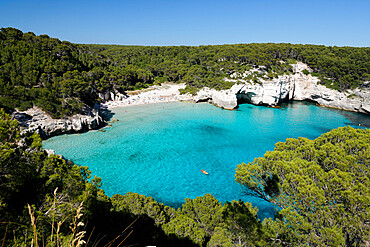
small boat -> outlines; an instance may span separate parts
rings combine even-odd
[[[208,175],[208,172],[207,171],[202,169],[201,172],[205,174],[206,175]]]

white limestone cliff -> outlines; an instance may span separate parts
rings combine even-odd
[[[66,133],[72,133],[81,132],[89,130],[96,129],[102,126],[105,122],[96,110],[91,110],[85,115],[78,114],[68,117],[60,119],[54,119],[52,118],[38,107],[34,107],[22,112],[17,111],[12,114],[13,118],[17,119],[22,129],[22,133],[29,132],[37,132],[43,138],[47,138],[49,137]]]
[[[271,80],[259,79],[259,83],[254,83],[244,80],[229,79],[227,80],[235,82],[234,86],[228,90],[217,91],[213,89],[204,88],[193,98],[196,102],[208,100],[217,106],[227,109],[234,109],[238,107],[238,102],[244,102],[256,105],[277,106],[284,102],[291,101],[312,101],[322,106],[338,108],[340,109],[370,114],[370,87],[358,88],[344,92],[340,92],[336,90],[331,89],[319,84],[319,79],[308,74],[303,74],[303,70],[312,71],[307,65],[299,62],[293,66],[293,74],[280,76]]]
[[[240,88],[240,84],[235,84],[231,89],[218,91],[214,89],[204,88],[200,90],[194,98],[195,103],[196,102],[209,101],[213,103],[215,105],[229,110],[234,109],[237,107],[237,100],[236,95],[238,92]]]

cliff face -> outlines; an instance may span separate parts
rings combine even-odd
[[[47,114],[39,108],[35,107],[23,112],[13,112],[13,118],[17,119],[22,129],[22,133],[29,132],[37,132],[42,138],[46,138],[62,134],[69,133],[76,133],[99,128],[105,124],[105,122],[101,116],[99,115],[97,110],[88,109],[85,115],[78,114],[73,116],[60,119],[53,119]]]
[[[293,75],[288,75],[280,76],[271,80],[260,79],[259,83],[252,84],[249,82],[241,80],[230,80],[235,82],[235,85],[229,90],[218,91],[206,88],[199,91],[194,98],[196,102],[208,100],[217,106],[227,109],[235,109],[240,102],[250,103],[256,105],[277,106],[285,102],[294,100],[301,101],[312,101],[320,105],[328,107],[333,107],[345,110],[370,114],[370,86],[342,92],[336,91],[319,84],[319,79],[310,75],[304,75],[303,70],[311,71],[306,64],[300,63],[293,65],[294,71]]]

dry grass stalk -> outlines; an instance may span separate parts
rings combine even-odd
[[[4,237],[2,243],[2,247],[4,246],[5,241],[6,237],[9,224],[8,224],[5,231]]]
[[[30,205],[28,204],[27,204],[29,212],[29,213],[31,220],[31,224],[33,232],[33,237],[31,241],[31,247],[33,247],[35,243],[35,247],[38,247],[37,231],[36,224],[36,219]]]
[[[53,202],[50,206],[49,210],[44,214],[51,215],[51,223],[52,227],[51,232],[50,240],[45,242],[46,239],[42,238],[41,246],[52,245],[57,247],[68,246],[76,247],[80,247],[87,243],[83,238],[85,237],[86,231],[78,231],[79,228],[84,226],[84,223],[79,219],[83,216],[82,212],[83,206],[83,202],[81,202],[77,208],[77,210],[70,227],[72,234],[67,237],[61,238],[60,233],[61,227],[66,220],[70,218],[73,214],[71,213],[67,215],[61,220],[57,221],[56,226],[55,225],[57,210],[57,205],[62,204],[71,204],[67,202],[63,202],[63,196],[58,199],[57,193],[58,187],[54,191],[54,197]],[[37,225],[38,217],[35,216],[35,212],[29,204],[27,204],[28,210],[30,217],[32,232],[33,235],[29,244],[28,243],[28,230],[25,231],[24,243],[19,244],[16,237],[16,232],[13,228],[14,241],[13,246],[23,246],[40,247],[39,242],[37,229]],[[10,222],[0,222],[0,224],[7,224],[4,236],[0,247],[4,247],[6,244],[6,240],[8,229],[9,224],[14,224],[19,225],[28,229],[28,227],[21,224]],[[54,234],[56,234],[56,240],[54,235]],[[90,238],[92,233],[91,233],[89,237]]]
[[[116,241],[125,234],[126,231],[138,220],[140,216],[138,216],[132,223],[123,230],[121,234],[117,236],[117,237],[107,244],[104,246],[108,247],[111,247],[114,243]],[[131,230],[126,236],[119,244],[118,246],[119,246],[132,234],[133,230]]]
[[[118,246],[117,244],[117,247],[121,246],[121,243],[122,245],[124,241],[132,234],[133,230],[131,230],[129,234],[128,232],[128,234],[119,244]]]
[[[16,235],[15,230],[13,230],[14,242],[15,246],[18,246],[17,243]]]
[[[77,209],[77,211],[73,221],[71,224],[70,229],[72,230],[73,238],[71,245],[72,247],[77,246],[75,247],[79,247],[86,243],[83,239],[84,236],[86,232],[87,231],[83,231],[77,232],[77,230],[80,226],[84,226],[84,223],[78,220],[84,215],[81,212],[83,208],[83,203],[82,201]]]
[[[60,239],[59,236],[60,226],[61,226],[63,222],[59,221],[57,224],[57,229],[56,233],[57,237],[57,246],[59,246]]]
[[[56,204],[56,192],[57,194],[58,187],[54,190],[54,194],[53,207],[52,205],[53,209],[52,224],[51,240],[52,243],[53,241],[54,225],[55,216]]]

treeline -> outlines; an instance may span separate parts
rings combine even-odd
[[[98,93],[104,93],[108,91],[123,91],[129,89],[138,89],[153,83],[147,72],[127,67],[122,68],[113,65],[108,58],[100,55],[83,46],[60,40],[44,35],[37,36],[31,32],[25,33],[13,28],[1,28],[0,35],[0,107],[7,109],[18,108],[22,110],[36,105],[57,118],[78,113],[83,113],[86,107],[93,107],[99,100]]]
[[[284,143],[278,142],[274,151],[268,152],[263,157],[255,159],[253,163],[237,165],[236,181],[246,188],[246,192],[264,199],[276,205],[279,210],[273,219],[260,220],[257,215],[258,209],[247,202],[235,201],[222,204],[213,196],[209,194],[193,199],[186,199],[181,208],[175,209],[157,202],[153,198],[133,193],[108,197],[100,187],[104,181],[97,177],[90,179],[90,172],[87,167],[80,167],[55,155],[48,155],[41,147],[41,138],[35,134],[21,137],[17,122],[0,109],[0,235],[3,246],[93,246],[146,245],[165,246],[367,246],[370,235],[370,182],[369,178],[370,150],[370,130],[354,129],[350,127],[335,129],[312,141],[305,138],[289,139]]]
[[[36,105],[42,108],[54,117],[59,117],[84,112],[85,107],[90,107],[99,102],[99,94],[114,91],[122,93],[126,90],[142,89],[151,85],[165,82],[186,83],[187,87],[185,91],[195,93],[198,89],[206,86],[217,89],[226,89],[231,87],[234,83],[224,79],[236,74],[241,74],[250,69],[263,66],[264,78],[275,78],[279,75],[288,74],[292,72],[290,64],[299,61],[306,63],[313,69],[313,75],[319,76],[323,84],[334,89],[341,90],[363,86],[363,81],[370,81],[370,48],[338,47],[329,47],[313,45],[275,44],[249,44],[206,46],[192,47],[186,46],[164,47],[133,46],[97,45],[79,45],[42,35],[38,36],[30,32],[26,33],[13,28],[1,28],[0,33],[0,107],[8,109],[18,108],[22,110]],[[257,73],[249,74],[246,79],[257,83],[261,75]]]
[[[150,72],[157,82],[169,81],[176,82],[185,82],[191,88],[200,88],[206,86],[211,88],[222,89],[230,88],[233,84],[223,79],[235,73],[242,73],[255,67],[263,66],[268,78],[273,78],[293,71],[289,64],[299,61],[306,63],[313,69],[313,75],[320,77],[322,83],[331,88],[342,90],[362,86],[364,81],[370,81],[370,48],[340,47],[330,47],[314,45],[302,45],[265,43],[267,44],[246,44],[191,47],[187,46],[161,47],[135,46],[95,45],[87,45],[99,53],[112,59],[118,67],[133,66]],[[253,81],[257,81],[258,73],[247,78]]]

